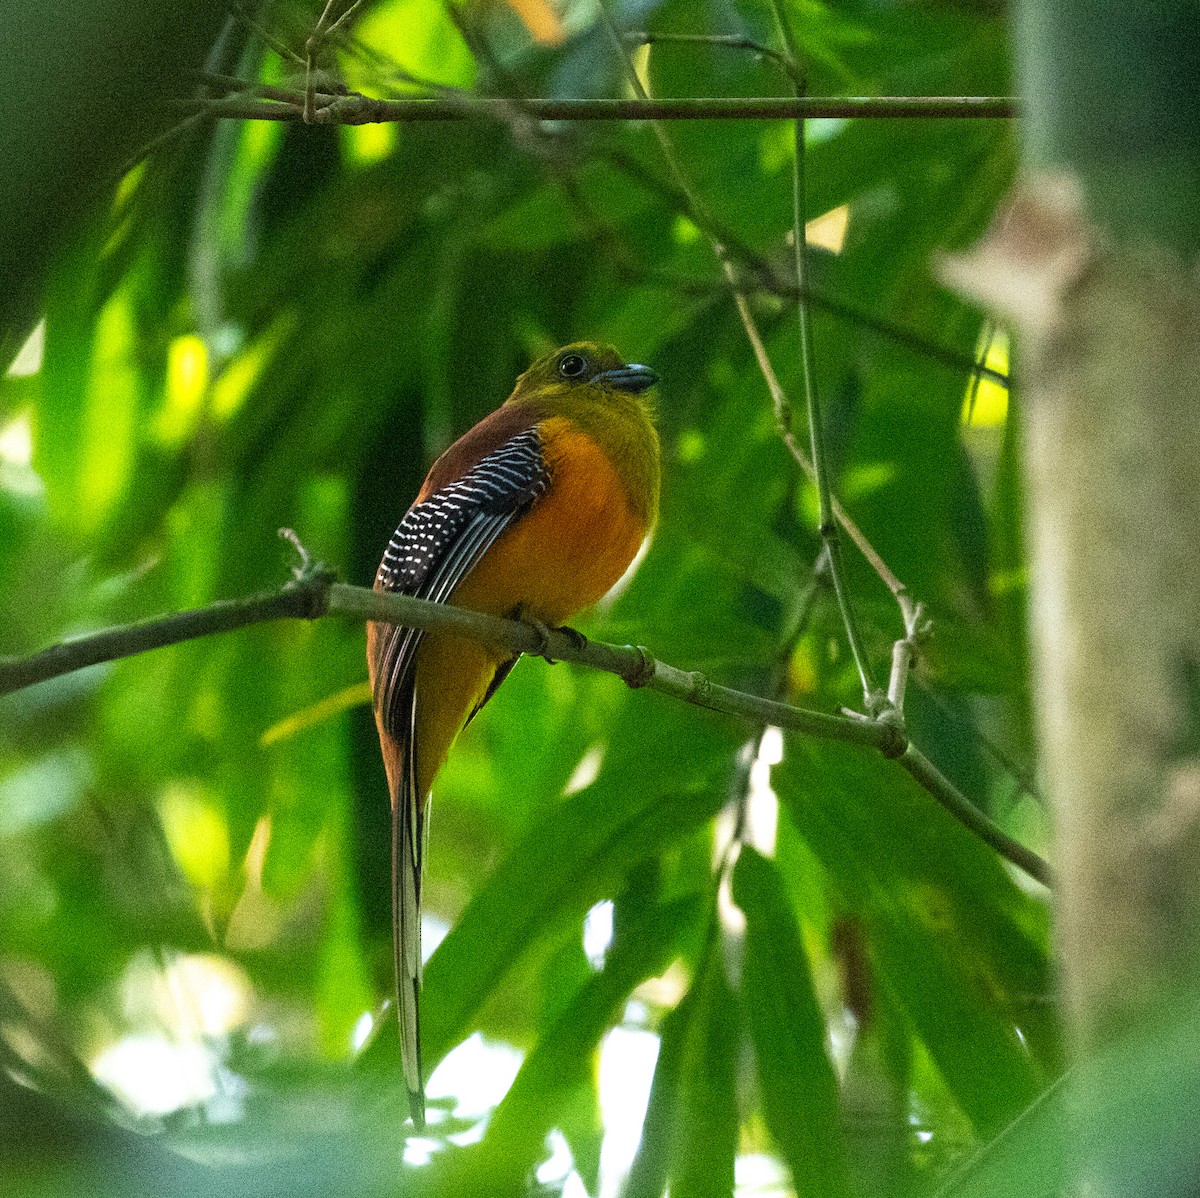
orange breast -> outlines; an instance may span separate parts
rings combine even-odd
[[[534,508],[501,536],[453,594],[456,605],[507,617],[519,611],[551,625],[560,624],[601,598],[627,569],[649,530],[631,510],[622,485],[606,455],[593,440],[564,418],[552,417],[539,424],[553,483]],[[422,748],[419,784],[426,793],[469,713],[482,699],[503,657],[477,644],[457,638],[425,634],[417,659],[419,744]]]
[[[620,578],[636,554],[648,530],[631,511],[623,487],[607,457],[594,441],[565,419],[553,417],[539,424],[553,483],[541,501],[499,539],[454,593],[454,604],[508,616],[518,608],[549,624],[558,624],[602,597]]]

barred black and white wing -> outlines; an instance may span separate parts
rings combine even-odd
[[[551,483],[536,426],[518,432],[455,481],[435,491],[410,509],[392,536],[377,573],[376,589],[397,591],[438,602],[448,601],[457,587],[506,528],[528,512]],[[419,995],[421,980],[421,892],[428,795],[418,793],[417,715],[421,701],[416,682],[415,660],[423,635],[422,630],[388,625],[379,635],[373,658],[374,701],[380,724],[400,751],[401,769],[394,785],[392,840],[394,953],[403,1068],[415,1125],[424,1123],[424,1099],[419,1034]]]

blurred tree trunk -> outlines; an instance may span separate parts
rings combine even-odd
[[[0,280],[0,371],[6,368],[40,313],[41,293],[52,259],[93,202],[118,181],[120,166],[151,138],[175,120],[168,101],[194,89],[185,72],[200,69],[227,12],[221,0],[187,3],[156,0],[64,0],[50,5],[43,0],[15,0],[4,5],[0,25],[6,73],[6,110],[0,127]]]
[[[1200,306],[1195,259],[1200,232],[1200,12],[1197,3],[1021,0],[1014,20],[1024,106],[1025,179],[1005,219],[974,253],[947,265],[947,277],[991,306],[1018,329],[1028,496],[1027,527],[1036,694],[1043,765],[1054,807],[1059,958],[1070,1037],[1079,1060],[1075,1154],[1090,1194],[1194,1193],[1200,1184],[1200,1146],[1192,1132],[1182,1170],[1177,1132],[1148,1113],[1132,1128],[1114,1115],[1120,1097],[1102,1065],[1108,1050],[1200,993],[1200,407]],[[1169,1066],[1171,1086],[1193,1113],[1200,1108],[1200,1071],[1177,1059]]]

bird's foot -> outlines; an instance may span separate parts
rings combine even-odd
[[[581,631],[569,626],[563,625],[558,628],[558,631],[569,639],[576,651],[582,653],[589,645],[588,639]]]
[[[555,664],[555,660],[549,656],[550,638],[550,629],[543,621],[531,616],[523,614],[518,617],[532,629],[538,638],[538,644],[532,655],[541,657],[550,664]]]
[[[557,664],[557,659],[550,656],[551,632],[561,633],[569,639],[576,650],[582,652],[587,646],[588,642],[586,636],[574,628],[563,626],[553,629],[542,621],[522,610],[517,611],[515,618],[528,625],[538,637],[538,645],[531,655],[542,657],[548,664]]]

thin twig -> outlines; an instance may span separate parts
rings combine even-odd
[[[675,181],[675,192],[682,197],[695,224],[708,235],[711,247],[728,285],[747,336],[778,413],[790,411],[790,404],[778,380],[726,244],[715,233],[716,225],[704,204],[689,184],[665,131],[655,122],[650,123]],[[831,505],[832,513],[897,600],[907,624],[911,614],[911,603],[905,586],[891,571],[841,506],[834,500]],[[605,8],[601,4],[599,11],[632,89],[645,102],[648,97],[630,61],[618,32]],[[816,474],[812,463],[791,432],[790,419],[781,423],[781,431],[786,445],[808,476],[815,481]]]
[[[810,304],[849,322],[878,333],[882,336],[942,364],[961,370],[970,377],[978,380],[987,379],[1003,387],[1009,386],[1009,378],[1006,373],[987,366],[982,361],[933,341],[913,330],[905,328],[809,285],[804,292]],[[777,293],[791,296],[796,293],[786,289]]]
[[[898,759],[898,764],[961,823],[1011,863],[1027,874],[1048,887],[1053,886],[1053,873],[1046,861],[1033,851],[1008,836],[976,806],[967,799],[910,741],[904,752]]]
[[[617,675],[633,688],[645,687],[705,709],[814,736],[870,746],[895,759],[951,814],[1018,868],[1049,887],[1052,879],[1050,865],[1001,831],[912,746],[901,729],[884,721],[816,712],[716,684],[700,672],[683,670],[656,659],[645,647],[590,642],[567,630],[547,629],[405,595],[336,583],[324,567],[305,558],[295,578],[281,589],[124,626],[61,643],[27,658],[0,658],[0,696],[80,669],[178,643],[277,619],[313,619],[330,616],[383,621],[470,638],[514,654],[530,654],[583,665]]]
[[[925,613],[924,605],[918,602],[905,617],[905,635],[893,644],[892,660],[887,693],[887,700],[893,717],[903,720],[907,685],[911,669],[917,660],[919,642],[927,636],[932,626]]]
[[[676,33],[654,33],[646,31],[630,31],[623,35],[624,40],[631,45],[707,45],[748,51],[772,62],[794,81],[792,65],[785,55],[774,49],[745,36],[735,35],[684,34]]]
[[[255,96],[290,104],[302,103],[303,93],[292,88],[278,86],[255,80],[243,80],[238,77],[205,71],[191,72],[191,77],[211,89],[226,95]]]
[[[818,497],[819,517],[819,534],[826,547],[829,571],[850,651],[860,678],[866,711],[873,712],[881,700],[863,644],[842,564],[838,525],[834,515],[820,399],[816,381],[815,354],[807,300],[806,173],[805,121],[798,118],[794,125],[793,183],[793,250],[798,297],[797,308],[799,345],[810,439],[810,454]],[[804,66],[798,46],[778,0],[772,0],[772,7],[798,97],[802,97],[806,87]],[[776,417],[785,440],[791,432],[791,409],[780,391],[776,406]]]
[[[1010,776],[1015,785],[1015,798],[1026,794],[1044,807],[1048,806],[1048,800],[1039,787],[1032,768],[1018,761],[1001,747],[973,721],[967,719],[943,699],[930,685],[918,679],[918,684],[927,699],[949,720],[955,723],[980,744],[984,750],[1002,770]]]
[[[354,0],[336,20],[329,22],[329,16],[337,0],[328,0],[310,36],[305,41],[305,81],[302,117],[305,124],[312,124],[318,121],[317,93],[318,59],[326,41],[339,31],[361,4],[363,0]]]
[[[800,639],[808,629],[821,592],[828,584],[827,551],[823,545],[812,568],[810,577],[801,594],[793,617],[780,641],[770,669],[767,689],[771,698],[780,699],[786,693],[788,682],[788,667]],[[735,783],[736,809],[731,845],[742,843],[745,839],[750,793],[750,768],[759,755],[769,725],[763,724],[758,727],[750,743],[755,747],[746,762],[740,763]],[[722,873],[733,864],[728,853],[721,867]]]
[[[968,427],[972,424],[977,397],[995,332],[993,321],[989,318],[984,322],[982,335],[975,359],[975,368],[972,374],[967,398],[965,416],[963,423]]]
[[[97,664],[117,660],[159,648],[260,623],[287,618],[314,618],[324,613],[325,594],[333,576],[313,574],[278,590],[234,600],[222,600],[205,607],[126,625],[64,641],[25,658],[0,658],[0,696]]]
[[[557,121],[718,120],[794,120],[798,118],[971,118],[1010,119],[1018,116],[1016,100],[994,97],[767,97],[702,97],[659,99],[529,99],[522,102],[534,119]],[[491,97],[473,97],[469,104],[456,103],[444,97],[380,100],[358,94],[342,95],[313,91],[313,122],[348,125],[393,122],[482,120],[504,121],[510,101]],[[204,111],[214,118],[292,121],[304,119],[303,104],[283,105],[238,100],[193,98],[176,102],[186,111]]]
[[[471,102],[474,95],[460,87],[444,83],[416,74],[392,58],[384,54],[361,39],[351,34],[346,38],[346,45],[354,54],[370,66],[373,71],[385,78],[390,75],[409,87],[422,91],[428,95],[454,100],[467,104]]]
[[[834,498],[832,502],[833,513],[838,522],[895,598],[907,622],[911,617],[913,606],[905,584],[897,578],[838,500]],[[786,406],[788,401],[770,360],[744,294],[739,290],[734,292],[734,299],[760,369],[778,413],[781,404]],[[783,441],[796,462],[810,479],[815,482],[815,471],[811,461],[789,427],[782,435]]]
[[[290,62],[295,66],[305,66],[305,59],[280,40],[246,11],[243,5],[232,0],[228,0],[227,6],[233,15],[250,31],[255,34],[282,59]]]
[[[204,112],[197,112],[184,117],[164,131],[139,147],[134,154],[120,165],[115,173],[115,178],[122,178],[153,154],[176,141],[194,129],[204,124],[208,117]]]

